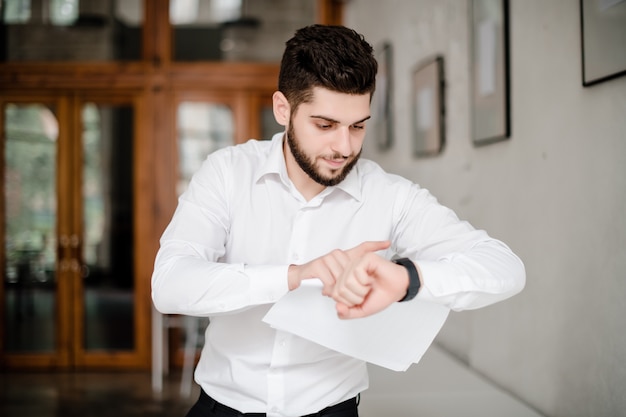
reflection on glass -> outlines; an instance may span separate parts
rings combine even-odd
[[[276,62],[280,61],[285,42],[289,39],[298,28],[315,23],[316,13],[316,0],[170,0],[170,21],[174,28],[174,44],[173,59],[177,61],[194,61],[199,60],[216,61],[220,60]]]
[[[141,56],[141,28],[143,17],[143,0],[80,1],[80,0],[0,0],[4,15],[0,21],[0,44],[0,61],[83,61],[138,60]]]
[[[133,151],[133,112],[131,106],[103,106],[89,103],[82,108],[83,184],[82,188],[84,228],[82,249],[85,314],[84,319],[84,347],[88,350],[131,350],[134,345],[134,324],[133,289],[134,283],[133,260],[133,189],[132,161]]]
[[[5,122],[4,165],[4,217],[5,229],[4,244],[5,266],[3,283],[5,290],[5,318],[3,338],[7,352],[40,352],[53,351],[55,347],[56,287],[56,233],[57,203],[55,186],[58,124],[52,109],[40,104],[9,104],[4,108]]]
[[[192,176],[200,167],[202,163],[211,152],[234,143],[234,121],[232,112],[230,108],[222,104],[201,102],[184,102],[179,105],[177,113],[177,137],[179,157],[179,178],[177,184],[177,194],[182,194]]]

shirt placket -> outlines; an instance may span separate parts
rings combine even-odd
[[[268,417],[281,417],[282,415],[280,411],[284,409],[286,397],[286,385],[284,369],[288,364],[289,352],[291,344],[290,341],[291,337],[289,333],[277,331],[275,336],[271,362],[267,378],[268,387],[267,414]]]
[[[285,409],[285,403],[288,398],[289,393],[287,391],[289,385],[288,376],[284,371],[289,364],[290,349],[292,344],[292,335],[288,333],[280,331],[276,331],[272,353],[272,357],[267,378],[268,387],[267,412],[267,417],[280,417],[284,415],[280,412]],[[288,264],[301,264],[306,253],[307,235],[309,231],[309,227],[307,217],[307,204],[302,204],[294,216],[291,231],[291,236],[288,247],[287,258]]]

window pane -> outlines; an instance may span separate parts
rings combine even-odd
[[[49,4],[50,12],[50,21],[52,25],[59,26],[70,26],[76,23],[79,16],[79,0],[50,0]]]
[[[31,0],[6,0],[2,2],[3,17],[5,22],[13,24],[20,23],[24,23],[29,21],[31,17],[31,6],[30,8]]]
[[[5,44],[0,46],[0,61],[88,61],[139,60],[141,55],[141,29],[143,17],[143,0],[110,0],[106,1],[84,0],[0,0],[3,12],[0,22],[0,32],[4,32],[4,36],[0,36],[0,41]]]
[[[316,17],[316,0],[170,0],[170,20],[174,30],[173,60],[182,61],[210,60],[279,62],[285,43],[298,28],[315,23]]]
[[[83,184],[82,188],[84,228],[82,257],[84,264],[82,271],[84,285],[85,323],[84,345],[86,350],[131,350],[134,345],[134,305],[133,298],[134,279],[133,256],[133,177],[132,173],[133,145],[133,110],[131,106],[107,106],[90,103],[82,108]]]
[[[4,171],[4,211],[5,233],[4,239],[5,263],[4,277],[5,297],[4,332],[5,350],[9,352],[49,352],[55,350],[56,308],[56,221],[57,217],[56,178],[56,166],[58,123],[53,110],[41,104],[9,104],[3,109],[5,116]]]
[[[184,102],[179,105],[177,115],[177,137],[179,156],[179,172],[177,186],[177,194],[182,194],[192,176],[200,167],[205,159],[211,152],[234,143],[234,121],[232,111],[228,106],[218,103],[196,102]]]

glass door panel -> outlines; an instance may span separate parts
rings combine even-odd
[[[56,247],[57,209],[56,168],[59,126],[54,109],[41,104],[21,104],[9,103],[4,106],[4,220],[4,321],[3,326],[4,351],[14,353],[51,352],[56,349],[57,310]]]
[[[186,101],[180,103],[177,110],[177,138],[179,158],[178,167],[177,194],[180,195],[186,188],[191,177],[199,168],[208,155],[218,149],[235,143],[234,136],[235,127],[233,113],[230,107],[221,103],[217,103],[194,101]]]
[[[88,351],[108,351],[133,350],[135,330],[133,242],[133,164],[134,112],[131,105],[108,105],[85,103],[81,110],[82,133],[82,201],[83,229],[82,260],[81,273],[84,302],[83,323],[83,350]]]

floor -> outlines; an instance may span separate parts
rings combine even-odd
[[[412,366],[405,372],[395,372],[377,367],[370,367],[370,388],[361,395],[360,417],[503,417],[542,417],[542,415],[510,394],[486,380],[453,357],[433,344],[418,364]]]
[[[173,373],[165,378],[163,393],[152,393],[150,373],[138,373],[64,373],[60,374],[22,373],[0,374],[0,417],[109,417],[131,417],[184,416],[199,393],[195,384],[190,397],[180,397],[180,374]],[[413,366],[406,372],[397,373],[376,367],[370,367],[371,387],[361,395],[360,417],[487,417],[496,416],[519,417],[542,417],[537,412],[474,373],[438,347],[432,346],[419,364]]]
[[[173,374],[164,380],[164,390],[160,395],[152,392],[150,374],[146,372],[139,373],[66,373],[44,374],[38,373],[0,374],[0,416],[5,417],[117,417],[137,417],[184,416],[198,394],[196,390],[191,398],[181,398],[178,391],[180,380],[178,375]]]

